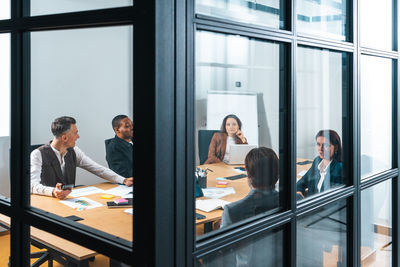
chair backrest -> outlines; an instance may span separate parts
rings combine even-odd
[[[36,145],[31,145],[30,148],[30,152],[31,152],[36,149],[45,144],[38,144]]]
[[[109,143],[113,138],[109,138],[111,139],[106,139],[105,142],[105,146],[107,147]]]
[[[218,130],[199,130],[198,135],[198,147],[200,164],[202,164],[207,160],[208,156],[209,145],[213,135],[215,135],[213,134],[220,131]]]

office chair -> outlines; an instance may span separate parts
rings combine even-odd
[[[198,149],[199,153],[200,165],[205,164],[203,163],[207,160],[208,156],[209,145],[213,135],[215,135],[213,134],[220,131],[218,130],[199,130],[198,133]]]

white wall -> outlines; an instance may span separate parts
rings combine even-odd
[[[114,116],[120,114],[126,114],[132,118],[132,93],[133,87],[132,50],[133,32],[130,26],[43,32],[35,32],[31,34],[31,89],[31,144],[41,144],[49,142],[52,138],[50,126],[54,118],[65,115],[74,117],[77,121],[77,126],[81,137],[76,143],[89,157],[106,167],[104,139],[115,136],[111,126],[111,121]],[[90,184],[104,181],[89,173],[78,168],[76,184]]]

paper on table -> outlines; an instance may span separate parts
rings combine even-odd
[[[128,213],[129,214],[133,215],[133,208],[129,208],[129,209],[124,210],[124,212]]]
[[[69,195],[73,197],[79,197],[87,195],[99,193],[103,193],[105,191],[101,189],[93,186],[90,186],[88,187],[76,189],[73,189],[71,193]]]
[[[225,205],[231,203],[229,202],[224,200],[216,199],[207,199],[205,200],[196,200],[196,208],[205,212],[209,212],[215,210],[215,209],[224,208]]]
[[[306,170],[304,170],[300,171],[297,175],[297,176],[301,176],[301,177],[305,175],[307,172]]]
[[[104,193],[105,193],[117,196],[122,196],[126,195],[131,192],[133,191],[133,187],[129,187],[124,185],[118,185],[118,186],[111,189],[105,190],[104,189]]]
[[[231,194],[235,194],[235,191],[233,187],[220,188],[212,187],[208,187],[210,188],[206,188],[202,189],[203,195],[206,197],[215,199],[224,197],[225,196]]]
[[[60,200],[59,202],[70,207],[79,211],[84,210],[95,208],[103,206],[104,205],[98,202],[97,202],[85,197],[81,197],[77,198],[68,199],[64,200]]]

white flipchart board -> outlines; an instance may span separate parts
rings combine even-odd
[[[224,117],[229,114],[234,114],[242,121],[242,130],[249,144],[254,144],[258,146],[258,124],[257,101],[257,93],[245,92],[213,91],[209,91],[207,97],[207,129],[211,130],[220,129]]]

